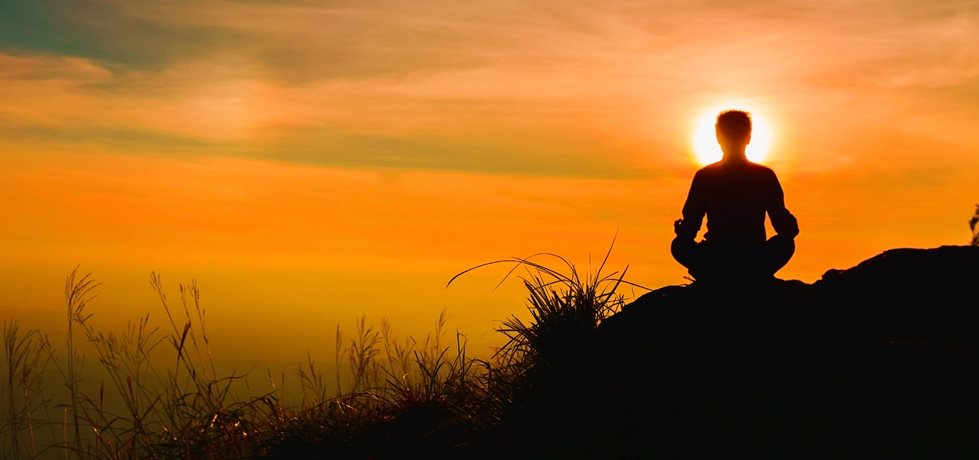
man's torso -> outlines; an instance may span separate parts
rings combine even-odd
[[[707,219],[707,232],[704,239],[712,244],[723,245],[760,244],[766,240],[765,218],[766,212],[779,190],[774,173],[767,167],[749,162],[729,164],[719,162],[705,167],[698,173],[701,177],[698,185],[705,207]]]

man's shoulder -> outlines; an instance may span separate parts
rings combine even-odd
[[[742,174],[746,172],[753,174],[775,176],[774,170],[767,166],[749,161],[738,164],[733,169],[722,161],[718,161],[704,166],[699,169],[696,174],[703,176],[718,175],[735,173],[736,174]]]
[[[767,166],[757,163],[752,162],[748,162],[747,165],[750,172],[754,175],[760,176],[771,179],[777,179],[776,173],[773,169]]]
[[[703,166],[697,170],[696,175],[702,176],[715,174],[723,169],[723,164],[720,160]]]
[[[748,161],[750,162],[745,163],[749,166],[748,167],[761,172],[770,173],[774,174],[774,170],[767,166],[762,164]]]

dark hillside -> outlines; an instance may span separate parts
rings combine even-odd
[[[979,272],[979,247],[945,246],[935,249],[892,249],[847,270],[830,270],[815,284],[779,280],[763,286],[667,286],[642,296],[602,323],[574,359],[560,360],[538,370],[511,417],[507,445],[526,446],[518,451],[548,458],[979,458],[979,310],[975,297]]]

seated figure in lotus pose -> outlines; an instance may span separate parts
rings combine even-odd
[[[695,281],[718,282],[746,282],[772,280],[775,273],[789,261],[795,250],[794,238],[799,234],[798,222],[785,206],[783,191],[773,170],[765,166],[749,161],[744,153],[750,141],[752,128],[750,115],[743,111],[732,110],[719,113],[715,127],[717,140],[723,151],[723,159],[703,167],[695,173],[685,204],[682,209],[682,218],[674,222],[675,238],[670,246],[673,257],[686,268]],[[776,234],[767,239],[765,223],[766,213]],[[703,241],[695,241],[705,215],[707,220]]]

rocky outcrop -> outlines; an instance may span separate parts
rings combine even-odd
[[[579,362],[551,372],[550,382],[564,382],[561,401],[547,397],[546,385],[539,396],[539,414],[547,414],[548,406],[577,405],[572,411],[563,406],[560,420],[548,420],[546,415],[532,425],[562,427],[542,428],[541,441],[548,446],[539,453],[588,458],[979,458],[979,307],[975,297],[979,283],[979,247],[945,246],[931,249],[892,249],[849,269],[829,271],[815,283],[779,280],[757,286],[668,286],[643,295],[601,324]]]

